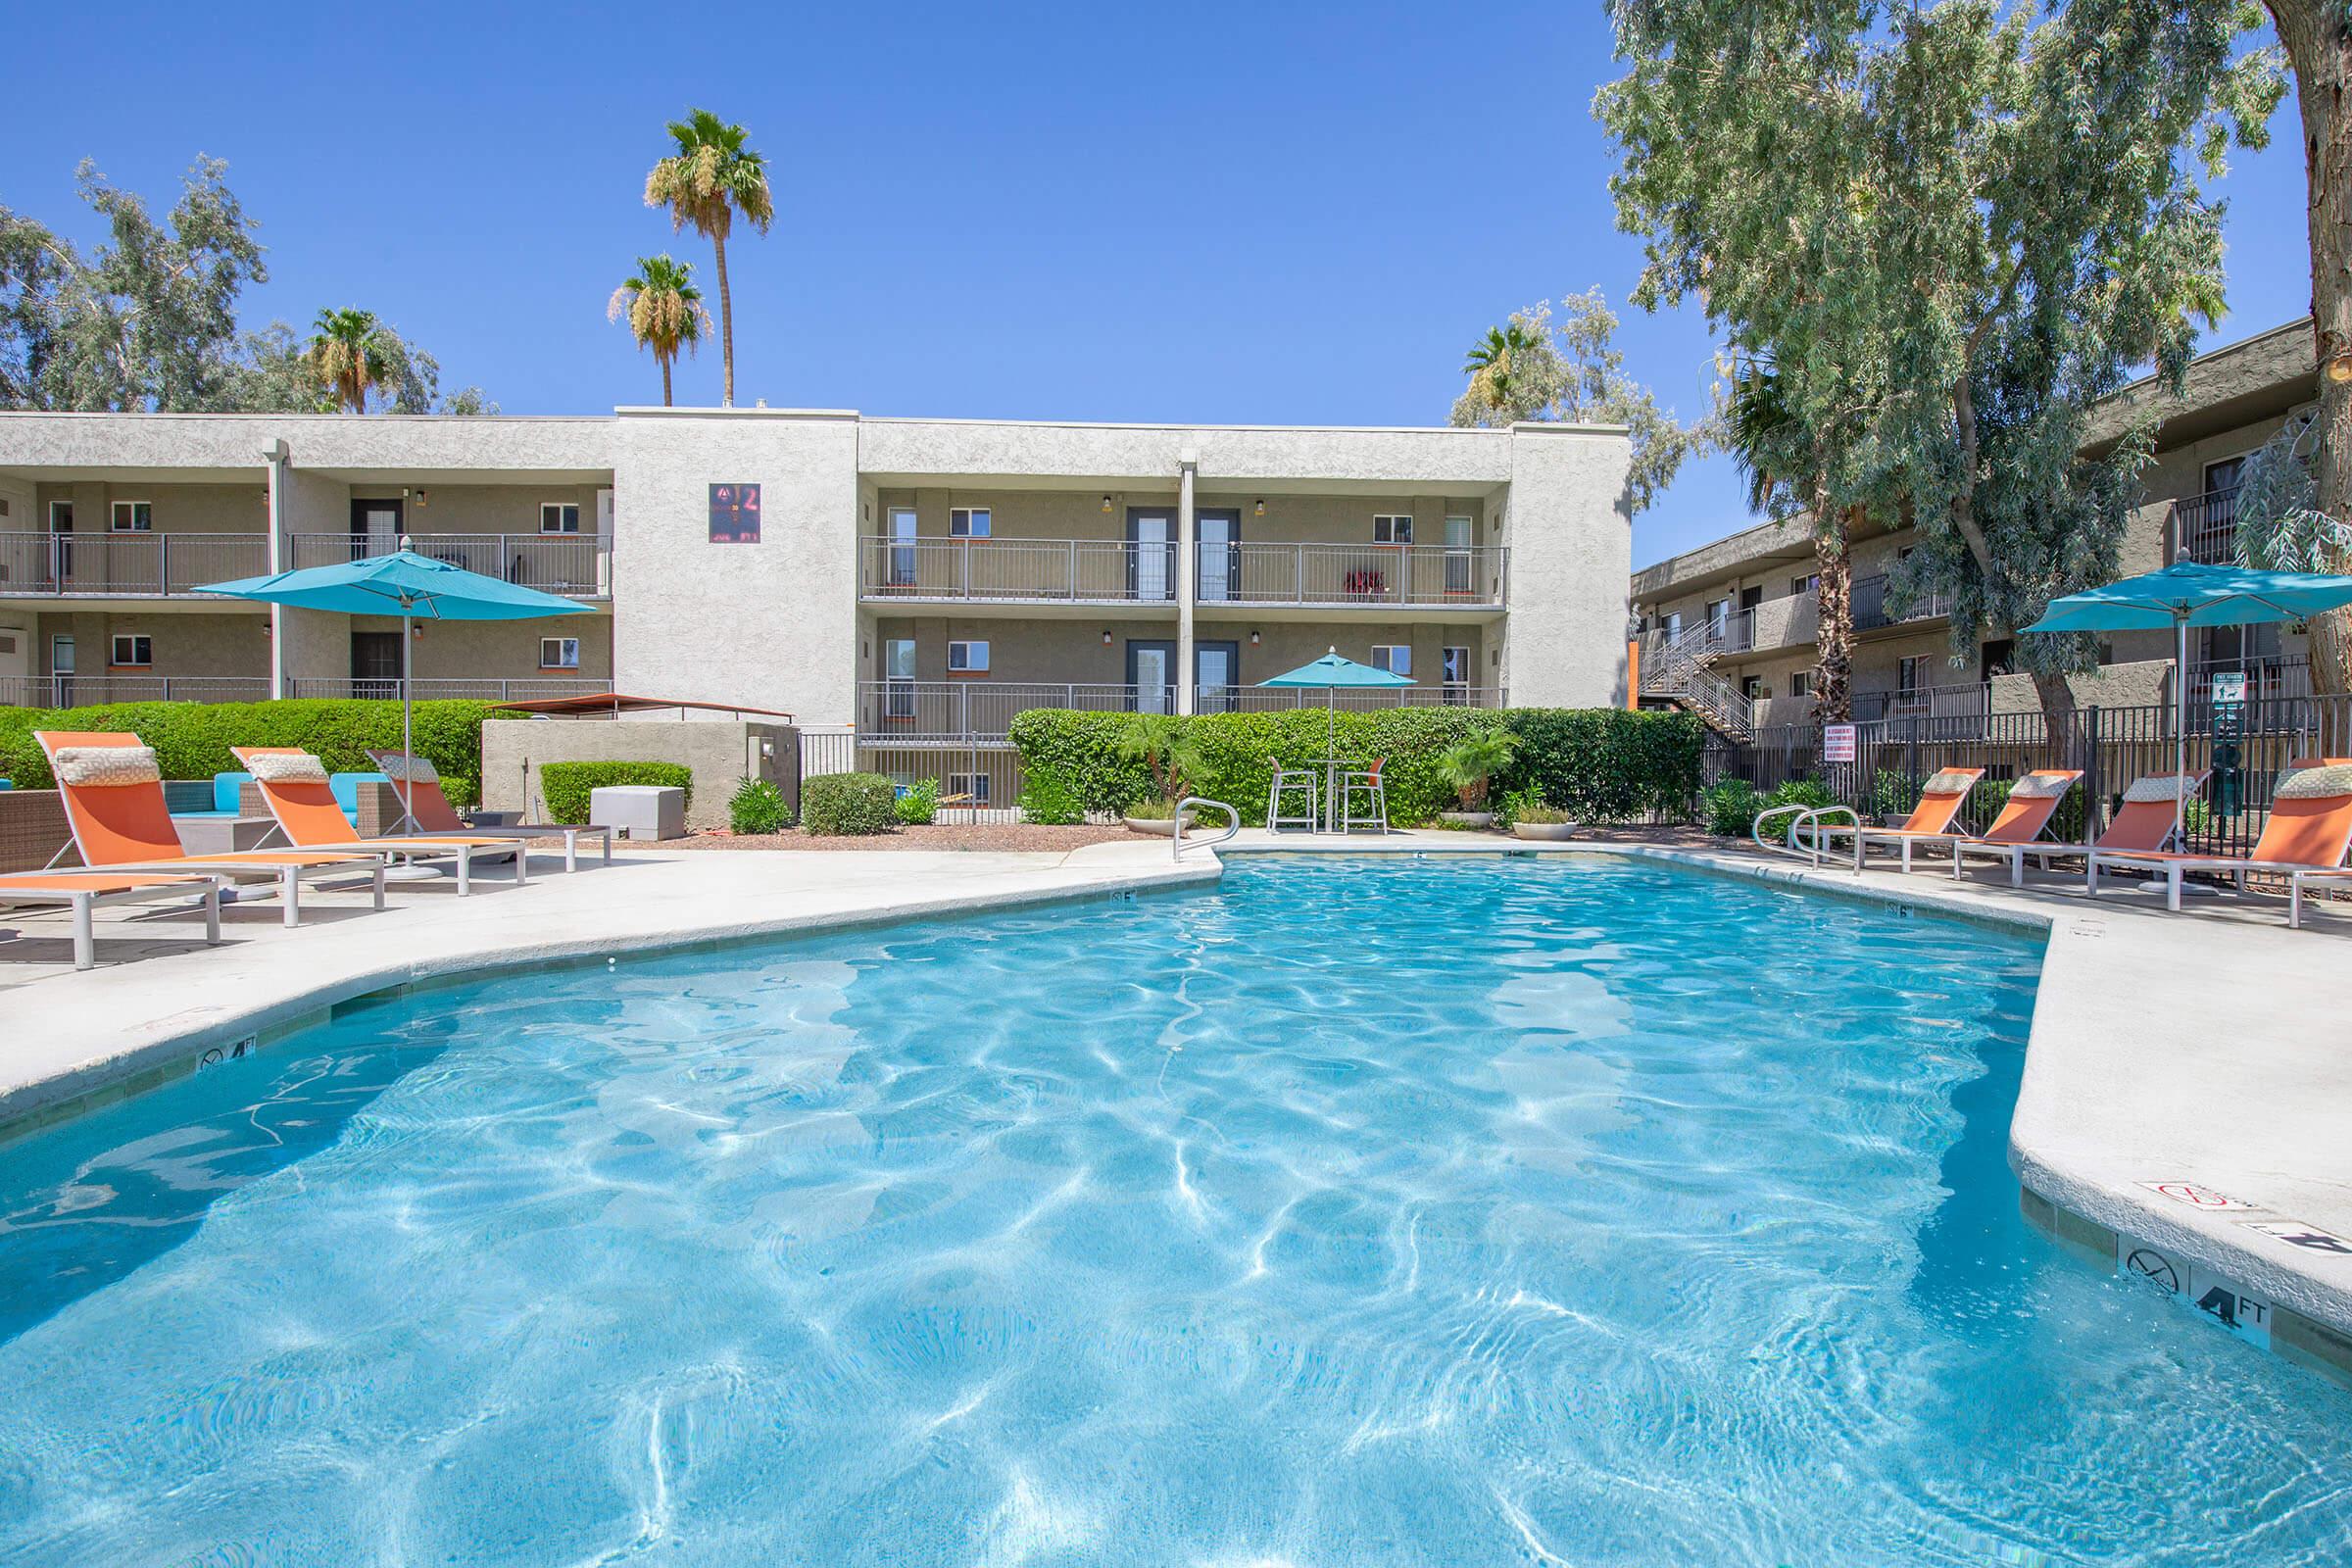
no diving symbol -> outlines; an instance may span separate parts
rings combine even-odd
[[[2150,1249],[2135,1249],[2126,1259],[2125,1266],[2127,1271],[2159,1287],[2169,1294],[2177,1294],[2180,1289],[2179,1276],[2172,1262],[2162,1254]]]

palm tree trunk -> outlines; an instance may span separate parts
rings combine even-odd
[[[669,356],[662,356],[660,360],[663,385],[663,408],[672,407],[672,365]]]
[[[714,235],[713,240],[720,308],[722,344],[723,381],[722,407],[732,407],[734,402],[735,378],[731,311],[731,295],[725,257],[724,237]]]
[[[2293,72],[2304,133],[2309,196],[2308,218],[2320,428],[2316,466],[2317,510],[2337,520],[2352,519],[2352,29],[2344,20],[2342,0],[2268,0],[2268,7]],[[2352,690],[2352,617],[2337,610],[2311,623],[2311,674],[2315,691],[2331,695]],[[2325,569],[2343,570],[2352,561],[2325,562]]]
[[[1817,570],[1817,711],[1821,724],[1852,722],[1851,667],[1854,634],[1851,596],[1851,563],[1848,545],[1854,513],[1839,514],[1832,524],[1815,529],[1815,548]]]

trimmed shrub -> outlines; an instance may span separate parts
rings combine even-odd
[[[777,833],[793,825],[793,815],[779,789],[771,781],[746,777],[739,784],[729,801],[730,829],[737,835],[763,835]]]
[[[1035,772],[1027,776],[1018,800],[1018,808],[1024,821],[1042,825],[1072,825],[1084,821],[1084,808],[1076,793],[1054,773]]]
[[[156,751],[164,777],[198,780],[237,768],[231,746],[296,746],[317,754],[330,772],[373,771],[368,749],[398,751],[402,740],[402,710],[399,702],[304,699],[250,703],[130,703],[57,710],[0,708],[0,773],[21,789],[49,789],[54,781],[33,730],[65,730],[134,733]],[[444,791],[455,803],[460,785],[478,791],[481,724],[487,719],[519,719],[522,715],[496,711],[482,702],[435,700],[416,704],[412,731],[415,752],[431,760],[444,779]]]
[[[1531,791],[1581,820],[1595,822],[1687,810],[1698,785],[1704,731],[1699,719],[1684,713],[1555,710],[1488,710],[1435,705],[1328,715],[1320,709],[1202,715],[1183,721],[1200,765],[1187,780],[1189,791],[1251,811],[1267,796],[1273,764],[1311,769],[1322,757],[1387,758],[1383,772],[1391,823],[1401,826],[1424,824],[1457,803],[1440,759],[1466,736],[1508,729],[1520,742],[1514,760],[1490,782],[1500,795]],[[1051,774],[1088,810],[1119,815],[1155,793],[1146,764],[1120,757],[1118,741],[1130,715],[1033,709],[1014,717],[1009,732],[1028,775]]]
[[[593,789],[611,786],[644,786],[680,787],[685,793],[685,805],[692,806],[692,772],[685,764],[649,761],[607,760],[545,763],[539,768],[540,785],[552,821],[563,824],[580,824],[588,821]]]
[[[802,822],[807,833],[822,836],[865,836],[889,833],[898,822],[895,786],[889,778],[873,773],[823,774],[804,780],[802,788]]]
[[[1752,784],[1742,779],[1727,779],[1700,791],[1700,808],[1710,833],[1722,836],[1746,837],[1751,832],[1754,820],[1763,804]]]
[[[907,825],[930,825],[935,819],[941,786],[939,779],[924,779],[906,787],[896,796],[895,810],[899,821]]]

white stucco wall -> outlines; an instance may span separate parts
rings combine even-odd
[[[1514,706],[1606,707],[1625,702],[1627,591],[1631,568],[1631,524],[1624,508],[1631,443],[1622,429],[1521,425],[1510,431],[1511,476],[1502,540],[1511,550],[1500,666],[1494,670]]]

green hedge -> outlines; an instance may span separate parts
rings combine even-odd
[[[593,789],[612,786],[678,787],[684,791],[684,804],[690,808],[693,784],[691,768],[683,764],[650,761],[611,760],[549,762],[539,767],[540,785],[552,821],[564,824],[587,823]]]
[[[285,700],[254,703],[132,703],[50,710],[0,707],[0,772],[21,789],[51,789],[54,778],[32,731],[69,730],[134,733],[157,753],[162,772],[170,779],[204,779],[220,772],[239,770],[231,746],[294,746],[316,753],[331,772],[373,771],[367,750],[398,751],[402,737],[402,709],[398,702],[352,700]],[[414,750],[433,762],[453,800],[478,791],[481,724],[488,718],[519,718],[475,701],[423,701],[414,706]]]
[[[1423,823],[1457,804],[1437,760],[1448,746],[1468,733],[1506,728],[1522,741],[1515,761],[1492,783],[1497,794],[1530,789],[1583,820],[1612,820],[1687,810],[1698,783],[1705,731],[1690,714],[1601,710],[1494,710],[1434,706],[1340,713],[1333,720],[1320,709],[1202,715],[1186,722],[1204,759],[1200,776],[1186,779],[1188,792],[1231,803],[1254,818],[1267,795],[1273,764],[1309,769],[1323,757],[1384,758],[1389,818],[1397,826]],[[1117,814],[1154,794],[1145,763],[1119,758],[1115,739],[1128,714],[1032,709],[1014,717],[1009,734],[1029,776],[1051,776],[1068,787],[1089,811]]]
[[[898,823],[896,787],[889,778],[873,773],[823,774],[803,780],[801,794],[801,817],[804,830],[814,836],[867,836],[891,832]]]

